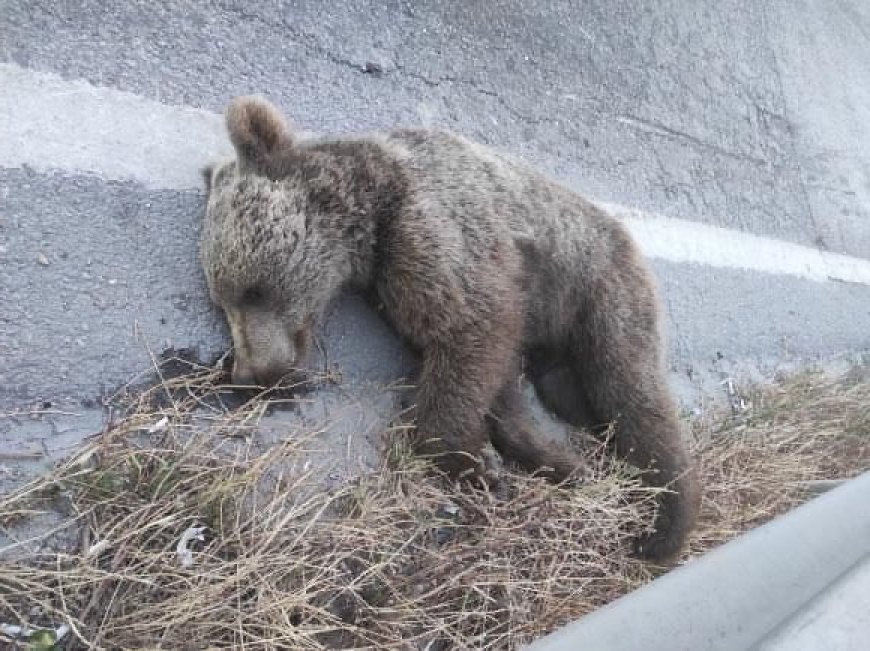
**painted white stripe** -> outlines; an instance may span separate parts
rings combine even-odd
[[[135,180],[151,188],[184,189],[201,187],[200,169],[206,163],[232,152],[224,131],[222,116],[194,108],[169,106],[126,92],[94,86],[84,81],[67,81],[54,74],[33,72],[12,64],[0,64],[0,155],[0,167],[14,168],[28,165],[40,171],[60,170],[95,173],[112,180]],[[820,251],[814,248],[691,221],[669,218],[603,202],[602,206],[624,221],[648,256],[678,263],[694,263],[717,267],[788,275],[821,282],[832,280],[870,285],[870,260]]]
[[[221,115],[193,108],[169,106],[126,92],[94,86],[84,81],[67,81],[56,75],[31,71],[13,64],[0,64],[0,162],[1,167],[14,167],[27,165],[40,171],[60,170],[95,173],[112,180],[136,180],[151,188],[180,189],[202,187],[201,168],[216,157],[230,154],[232,150],[226,136]]]
[[[601,206],[622,220],[637,240],[646,255],[678,263],[695,263],[715,267],[744,269],[773,274],[783,274],[815,281],[838,281],[870,285],[870,261],[850,256],[828,252],[792,243],[697,222],[675,219],[636,210],[617,205],[599,202]]]

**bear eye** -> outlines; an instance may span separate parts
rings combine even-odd
[[[242,294],[242,303],[249,305],[255,305],[263,302],[265,298],[265,293],[260,286],[251,286],[246,288]]]

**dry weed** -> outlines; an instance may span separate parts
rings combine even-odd
[[[692,423],[695,454],[704,484],[701,518],[692,546],[692,553],[702,553],[796,506],[810,496],[814,482],[848,479],[870,469],[870,366],[857,366],[843,376],[832,377],[818,371],[805,372],[751,392],[751,407],[742,414]]]
[[[250,435],[269,402],[262,397],[226,409],[215,372],[203,368],[189,377],[169,379],[136,397],[127,413],[53,474],[0,499],[0,527],[62,503],[71,516],[62,531],[76,534],[76,546],[28,553],[0,552],[0,622],[36,629],[70,628],[57,648],[383,648],[402,649],[513,648],[620,596],[652,578],[652,570],[627,557],[628,539],[651,522],[654,492],[640,487],[635,475],[600,449],[594,453],[594,478],[582,486],[557,486],[523,474],[508,474],[500,491],[451,483],[410,453],[400,430],[382,469],[337,489],[325,491],[303,461],[312,433],[296,432],[279,445],[261,450]],[[865,377],[806,374],[756,393],[751,410],[739,417],[693,424],[695,450],[706,490],[692,554],[702,553],[806,499],[803,481],[851,477],[870,465],[870,384]]]

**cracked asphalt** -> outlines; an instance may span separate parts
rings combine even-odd
[[[36,74],[51,73],[176,107],[220,113],[234,94],[262,93],[284,108],[301,129],[334,133],[412,125],[449,128],[522,157],[579,190],[604,201],[868,260],[870,241],[870,5],[859,0],[747,3],[740,0],[612,0],[533,2],[231,2],[56,2],[4,0],[0,14],[0,60]],[[21,132],[0,113],[0,142],[26,143],[12,155],[0,157],[0,411],[20,413],[0,420],[0,451],[43,454],[42,469],[84,434],[99,430],[104,415],[89,408],[96,399],[149,367],[150,355],[169,347],[192,348],[204,359],[213,359],[229,346],[225,326],[207,299],[195,252],[204,199],[199,188],[154,187],[134,178],[109,180],[61,156],[50,171],[25,163],[43,147],[41,132]],[[737,267],[726,269],[654,259],[664,295],[670,334],[673,381],[688,408],[703,402],[726,377],[765,377],[778,369],[859,356],[870,351],[870,287],[861,283],[819,283]],[[327,351],[347,382],[319,402],[327,417],[356,403],[360,410],[331,437],[336,447],[359,422],[391,411],[371,387],[401,378],[413,361],[368,308],[352,296],[340,302],[323,328]],[[158,124],[142,150],[157,149],[167,137]],[[25,415],[47,402],[57,414]],[[109,168],[116,153],[107,145],[104,158]],[[107,116],[104,130],[111,135],[115,123]]]
[[[186,2],[76,3],[6,2],[1,21],[4,60],[133,92],[167,103],[222,110],[229,95],[260,92],[286,105],[305,128],[332,132],[425,123],[448,127],[527,156],[561,177],[583,179],[584,188],[621,203],[862,255],[868,251],[866,161],[855,169],[867,142],[866,129],[849,123],[863,116],[860,104],[866,97],[868,8],[862,2],[825,3],[776,1],[755,6],[739,1],[615,2],[600,0],[579,5],[571,1],[539,3],[346,2],[324,7],[320,2]],[[832,153],[849,153],[852,174],[826,174]],[[820,83],[838,87],[832,97],[815,91]]]

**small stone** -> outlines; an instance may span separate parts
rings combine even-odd
[[[434,530],[434,541],[437,546],[442,546],[448,543],[454,539],[455,533],[452,529],[444,527],[439,527]]]
[[[48,266],[50,265],[50,261],[49,260],[44,253],[39,253],[37,256],[37,261],[40,265],[44,266]]]

